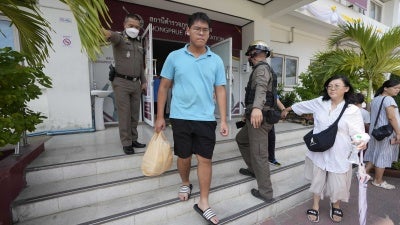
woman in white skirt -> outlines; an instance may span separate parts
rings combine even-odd
[[[386,189],[395,189],[394,185],[390,184],[383,180],[384,171],[386,167],[391,167],[393,161],[398,161],[400,137],[400,123],[398,106],[392,96],[396,96],[400,90],[400,80],[386,80],[383,84],[376,92],[375,96],[371,103],[371,122],[369,131],[370,135],[374,127],[375,122],[377,118],[378,120],[376,128],[390,123],[392,125],[394,132],[389,136],[380,141],[379,141],[372,137],[365,155],[365,161],[368,161],[366,168],[366,172],[369,173],[371,169],[375,167],[375,172],[374,179],[372,182],[373,185]],[[378,116],[378,112],[382,102],[382,107]]]
[[[305,168],[305,178],[311,180],[310,190],[313,194],[313,206],[306,211],[308,219],[312,222],[319,222],[319,201],[325,196],[330,196],[330,218],[335,222],[341,222],[344,213],[340,207],[341,202],[348,202],[349,198],[352,172],[352,164],[347,160],[352,147],[352,137],[358,134],[361,138],[357,145],[357,150],[364,150],[369,139],[369,135],[365,133],[364,124],[360,109],[353,104],[349,104],[345,110],[338,123],[338,130],[334,145],[329,149],[323,152],[315,152],[309,151],[306,153]],[[287,113],[292,110],[299,115],[312,113],[314,118],[314,133],[318,133],[329,127],[338,117],[353,93],[353,89],[347,77],[339,75],[335,75],[327,80],[324,85],[322,96],[308,101],[296,103],[292,106],[285,109],[282,116],[286,117]]]

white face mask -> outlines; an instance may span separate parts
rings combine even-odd
[[[131,38],[136,38],[138,36],[139,30],[135,28],[126,28],[125,31],[127,35]]]

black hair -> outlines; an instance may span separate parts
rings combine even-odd
[[[350,103],[355,104],[362,104],[365,100],[365,98],[363,94],[361,93],[354,93],[350,100]]]
[[[349,87],[349,91],[344,93],[344,98],[346,102],[349,102],[351,97],[353,94],[354,90],[349,80],[346,76],[342,75],[332,75],[324,84],[324,88],[322,91],[322,96],[323,96],[322,100],[325,101],[330,100],[330,97],[328,93],[327,88],[330,82],[333,80],[339,79],[342,80],[345,86],[345,87]]]
[[[125,16],[124,23],[126,23],[128,19],[133,19],[139,21],[141,27],[143,27],[143,24],[144,22],[141,16],[137,14],[133,13],[129,13]]]
[[[393,87],[399,84],[400,84],[400,80],[396,79],[390,79],[386,81],[382,84],[382,86],[378,88],[374,96],[375,97],[376,97],[383,93],[385,87],[386,88]]]
[[[209,17],[208,17],[206,13],[200,12],[196,12],[189,16],[188,21],[188,25],[189,29],[196,21],[199,21],[206,22],[210,28],[211,21]]]

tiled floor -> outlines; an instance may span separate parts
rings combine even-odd
[[[374,186],[369,183],[367,190],[367,199],[368,203],[367,218],[367,225],[400,225],[400,178],[386,177],[384,178],[389,184],[394,184],[397,188],[393,190],[386,190]],[[293,208],[273,218],[269,218],[259,225],[296,225],[317,224],[315,223],[309,222],[306,216],[306,210],[312,206],[312,199]],[[358,208],[358,180],[353,176],[352,182],[350,198],[348,203],[342,203],[342,207],[344,214],[343,221],[339,224],[344,225],[359,225]],[[320,220],[318,225],[332,225],[337,223],[333,223],[329,216],[329,199],[326,198],[320,202]]]

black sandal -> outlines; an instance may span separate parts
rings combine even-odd
[[[186,201],[190,199],[193,187],[193,185],[191,184],[188,185],[182,185],[180,186],[178,195],[181,194],[186,194],[188,195],[186,200],[183,201]]]
[[[340,223],[342,221],[343,215],[343,211],[341,209],[337,208],[335,208],[333,207],[333,203],[331,203],[330,217],[332,221],[336,223]],[[334,217],[332,216],[336,216],[340,218],[340,220],[338,221],[334,220]]]
[[[306,212],[308,220],[315,223],[319,222],[319,211],[318,211],[314,209],[308,209]],[[315,219],[314,220],[309,217],[311,216],[315,216],[317,218]]]
[[[213,209],[209,208],[205,210],[204,211],[199,208],[197,203],[193,207],[195,211],[201,215],[209,224],[211,224],[215,225],[219,223],[214,223],[211,219],[214,217],[216,217],[216,214],[211,210]]]

